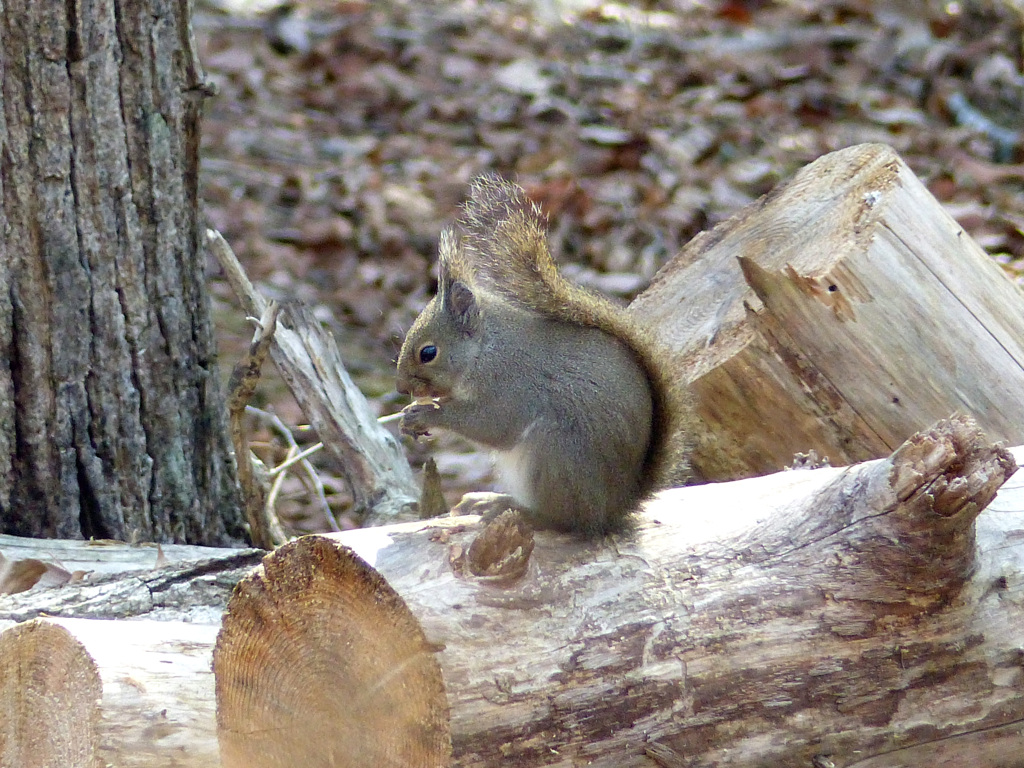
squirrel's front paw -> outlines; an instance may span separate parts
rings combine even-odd
[[[471,492],[465,494],[450,512],[453,516],[474,514],[480,515],[485,523],[489,522],[507,510],[517,510],[521,507],[512,496],[506,494],[489,492]]]
[[[437,416],[442,408],[436,399],[427,401],[415,401],[403,409],[400,430],[402,434],[416,438],[428,435],[431,428],[437,425]]]

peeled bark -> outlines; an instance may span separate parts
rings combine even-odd
[[[227,544],[244,536],[218,378],[197,224],[197,182],[199,123],[205,90],[189,27],[188,4],[163,0],[109,0],[61,5],[13,0],[0,15],[0,231],[4,240],[0,262],[0,427],[0,531],[22,535]]]

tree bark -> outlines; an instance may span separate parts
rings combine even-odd
[[[170,544],[167,552],[153,548],[128,548],[118,544],[90,549],[77,554],[68,546],[53,550],[44,546],[9,549],[0,540],[6,562],[0,563],[0,574],[9,563],[37,562],[64,570],[70,578],[37,578],[28,590],[0,597],[0,620],[24,621],[43,616],[80,617],[109,619],[138,618],[174,621],[204,621],[217,623],[235,584],[258,564],[265,552],[261,550],[222,549],[202,547],[184,548],[183,553]],[[47,540],[56,544],[71,545],[77,542]]]
[[[889,146],[862,144],[826,155],[800,171],[795,178],[687,245],[629,308],[681,359],[680,368],[688,373],[700,423],[692,463],[702,478],[718,481],[768,473],[789,465],[795,453],[813,450],[836,466],[886,456],[914,432],[956,411],[972,415],[991,438],[1021,445],[1024,434],[1024,296],[935,199]]]
[[[197,177],[200,116],[205,89],[189,26],[188,4],[166,0],[99,0],[61,5],[10,0],[0,16],[0,234],[0,358],[8,362],[0,371],[0,530],[22,535],[227,544],[245,537],[219,386],[197,222]]]

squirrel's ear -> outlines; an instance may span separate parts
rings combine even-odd
[[[462,331],[467,334],[474,332],[478,324],[479,309],[476,298],[471,290],[465,283],[455,280],[446,287],[445,296],[445,308]]]

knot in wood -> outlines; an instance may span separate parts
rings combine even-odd
[[[470,572],[478,577],[499,581],[518,579],[525,574],[534,546],[534,538],[533,531],[518,511],[509,509],[503,512],[492,520],[473,541],[467,553],[466,564]]]

